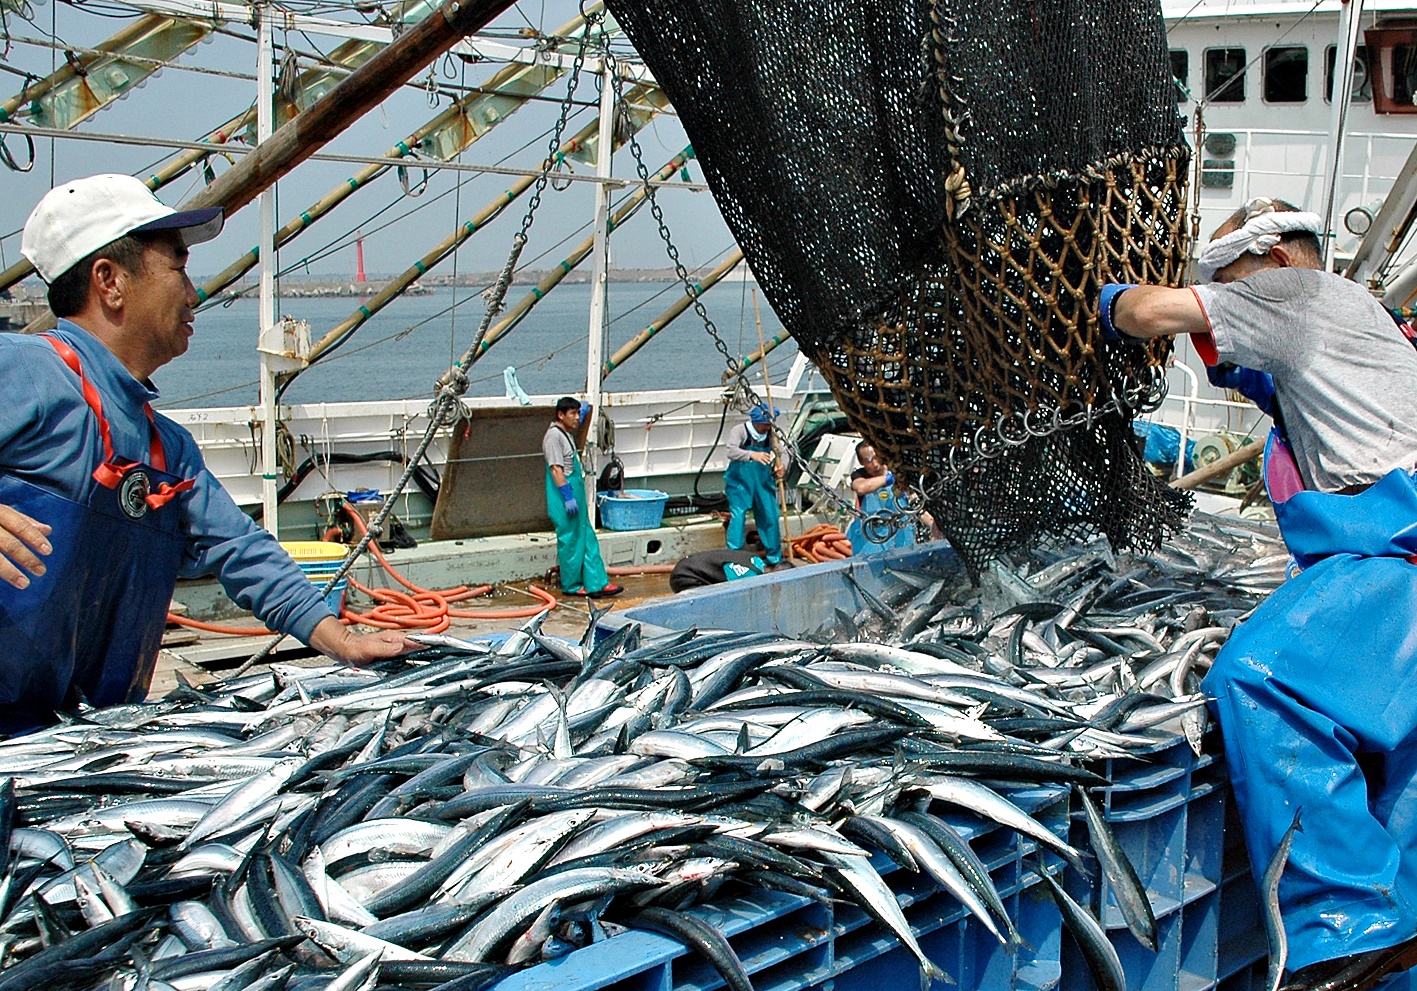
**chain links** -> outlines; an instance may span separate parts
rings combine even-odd
[[[692,281],[675,244],[661,208],[656,199],[654,187],[637,138],[631,133],[627,142],[633,157],[639,179],[643,187],[660,235],[678,278],[711,339],[724,360],[729,378],[734,384],[731,396],[725,401],[745,412],[765,402],[749,384],[746,371],[732,354],[703,305],[699,287]],[[817,486],[827,500],[845,516],[865,520],[868,516],[845,498],[813,469],[806,457],[798,457],[797,461],[800,468]],[[772,426],[780,450],[786,449],[790,440],[773,419]],[[617,82],[617,100],[621,97]]]
[[[601,24],[605,16],[604,8],[589,13],[582,1],[581,8],[583,27],[558,119],[552,131],[543,165],[535,181],[531,197],[519,228],[512,241],[512,247],[496,282],[484,295],[485,307],[484,315],[469,347],[437,381],[434,391],[440,397],[450,392],[457,401],[466,393],[469,383],[467,373],[495,318],[502,312],[505,297],[514,278],[518,261],[528,241],[528,235],[540,207],[543,193],[548,184],[552,172],[564,162],[560,149],[581,77],[593,30]],[[460,401],[453,422],[465,415]]]
[[[347,575],[372,542],[382,535],[384,524],[440,429],[455,424],[467,414],[460,400],[469,386],[466,370],[495,317],[499,313],[512,279],[551,173],[561,162],[560,145],[570,114],[592,31],[604,18],[604,9],[588,14],[583,0],[581,10],[584,20],[584,27],[558,120],[553,131],[547,157],[537,178],[533,194],[507,260],[497,281],[488,293],[486,311],[472,345],[436,382],[434,398],[428,410],[429,424],[392,492],[357,544],[349,550],[337,571],[324,585],[320,594],[328,594],[337,582]],[[285,634],[277,634],[240,666],[235,675],[240,675],[270,655],[284,638]]]

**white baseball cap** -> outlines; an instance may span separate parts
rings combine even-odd
[[[24,225],[20,250],[47,283],[52,283],[86,256],[130,233],[177,230],[188,246],[213,239],[220,233],[225,218],[221,207],[179,212],[162,203],[142,181],[128,174],[102,174],[66,182],[50,190],[41,200]]]

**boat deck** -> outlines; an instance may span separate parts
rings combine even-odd
[[[183,680],[196,686],[225,678],[266,643],[270,637],[242,637],[208,633],[174,626],[169,628],[149,692],[149,699],[159,698],[178,686]],[[644,574],[618,577],[614,580],[625,588],[625,592],[612,599],[597,600],[617,611],[630,608],[647,600],[672,594],[665,574]],[[558,603],[544,622],[542,629],[549,634],[577,640],[584,634],[590,618],[588,601],[574,597],[558,596]],[[525,619],[496,619],[476,620],[454,619],[447,635],[469,638],[518,629]],[[288,637],[272,660],[285,664],[327,664],[326,659]],[[536,601],[525,589],[529,582],[513,582],[499,592],[499,605],[510,606],[519,592],[526,602]]]

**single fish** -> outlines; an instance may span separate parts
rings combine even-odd
[[[1288,950],[1287,934],[1284,927],[1279,899],[1279,885],[1288,860],[1296,832],[1302,831],[1301,818],[1302,808],[1295,812],[1292,822],[1283,835],[1262,876],[1261,887],[1264,901],[1265,927],[1269,950],[1266,991],[1278,991],[1286,969]]]

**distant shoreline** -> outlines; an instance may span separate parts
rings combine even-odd
[[[363,284],[355,282],[353,275],[338,277],[287,276],[278,283],[278,295],[284,298],[357,298],[375,295],[392,277],[391,273],[370,276]],[[501,273],[494,271],[458,274],[456,280],[450,275],[437,274],[424,277],[404,292],[408,295],[426,295],[434,290],[455,285],[460,288],[480,289],[493,284]],[[610,283],[670,283],[679,281],[673,268],[655,269],[613,269],[606,275]],[[257,287],[254,281],[240,281],[215,297],[221,299],[255,297]],[[525,270],[518,273],[512,284],[518,286],[532,286],[555,270]],[[44,286],[32,280],[19,285],[21,298],[43,299]],[[564,284],[587,285],[591,280],[591,271],[573,270],[561,279]],[[728,282],[754,281],[746,268],[741,268],[722,281]],[[193,280],[200,287],[207,277],[198,276]]]

